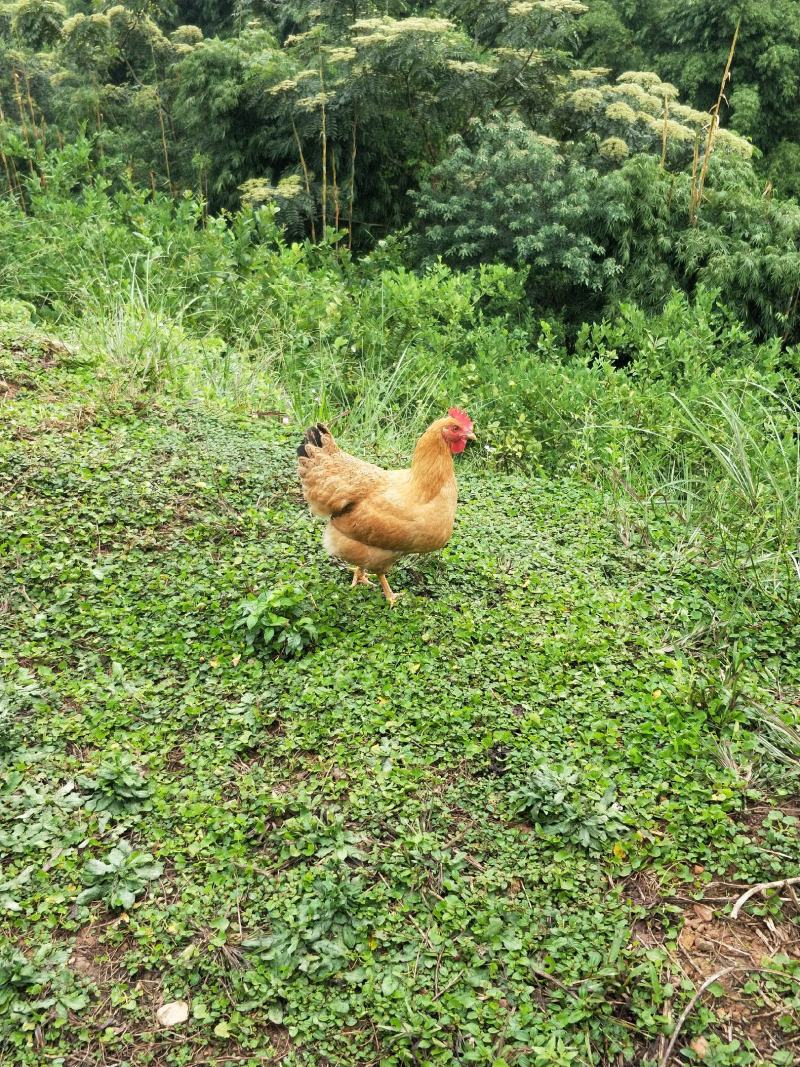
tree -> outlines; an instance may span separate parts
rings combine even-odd
[[[740,0],[732,4],[719,0],[668,0],[664,3],[645,0],[586,0],[590,10],[580,24],[582,61],[587,65],[607,66],[617,74],[629,69],[633,63],[653,69],[664,79],[674,83],[695,108],[705,111],[716,98],[729,47],[738,24],[739,31],[730,84],[727,88],[722,121],[750,138],[766,156],[765,168],[779,184],[784,174],[787,187],[794,187],[800,180],[794,171],[777,173],[768,160],[781,144],[800,141],[800,117],[797,106],[800,73],[800,7],[795,0],[777,0],[766,4],[759,0]]]
[[[790,341],[798,338],[797,280],[800,276],[800,206],[764,195],[760,181],[749,162],[729,155],[712,158],[703,197],[694,222],[691,217],[692,181],[687,171],[673,176],[660,167],[657,157],[635,156],[604,177],[598,189],[595,237],[620,266],[620,273],[612,278],[605,294],[610,303],[630,299],[646,309],[658,310],[673,287],[692,293],[699,284],[722,293],[727,304],[762,337],[781,335]]]
[[[563,308],[580,301],[585,305],[588,294],[599,291],[616,268],[601,244],[591,237],[593,207],[599,176],[578,163],[567,161],[552,141],[533,132],[519,118],[498,116],[486,122],[475,120],[466,136],[453,136],[448,157],[437,166],[414,198],[418,214],[419,245],[425,257],[440,257],[452,265],[470,266],[499,261],[529,268],[529,290],[532,301],[540,307]]]

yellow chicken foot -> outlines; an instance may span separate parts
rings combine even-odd
[[[394,593],[390,587],[387,579],[384,574],[379,574],[378,577],[383,592],[386,598],[389,603],[390,607],[394,607],[399,597],[403,595],[403,593]]]
[[[354,571],[351,587],[354,587],[358,585],[366,585],[370,586],[374,584],[370,579],[366,572],[361,567],[356,567]]]

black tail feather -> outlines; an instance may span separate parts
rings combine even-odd
[[[317,447],[321,447],[323,436],[329,433],[328,429],[323,423],[318,423],[307,430],[297,450],[297,456],[309,458],[306,449],[306,445],[311,444]]]

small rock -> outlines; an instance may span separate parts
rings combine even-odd
[[[678,942],[684,949],[688,950],[693,947],[695,940],[695,934],[690,928],[684,927],[678,938]]]
[[[710,1049],[709,1043],[703,1036],[699,1036],[691,1041],[690,1047],[702,1061],[706,1057]]]
[[[189,1006],[187,1002],[183,1001],[175,1001],[162,1005],[157,1011],[156,1016],[158,1023],[163,1027],[173,1027],[185,1022],[188,1018],[189,1014]]]
[[[697,903],[693,905],[693,909],[696,915],[704,922],[710,922],[713,918],[713,910],[710,906],[703,904]]]

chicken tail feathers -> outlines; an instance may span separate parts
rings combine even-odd
[[[297,455],[300,457],[309,458],[305,447],[310,444],[316,447],[322,447],[323,443],[323,437],[331,435],[329,430],[323,423],[319,423],[314,426],[308,428],[300,444],[297,449]]]
[[[340,449],[325,424],[319,423],[308,428],[297,450],[298,458],[298,473],[304,497],[312,513],[320,517],[335,518],[344,514],[354,506],[355,500],[364,481],[363,469],[369,467]]]

